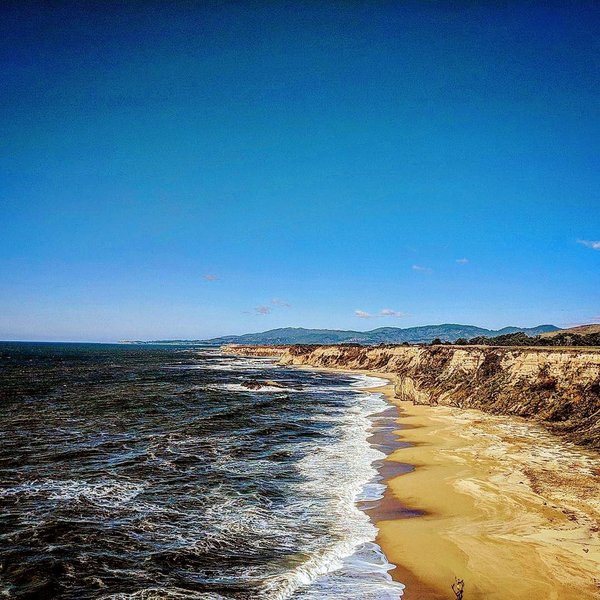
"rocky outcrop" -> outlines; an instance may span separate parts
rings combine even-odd
[[[320,346],[231,346],[223,346],[225,352],[249,356],[278,357],[282,364],[376,371],[395,375],[396,396],[401,400],[421,404],[454,406],[464,408],[475,408],[497,414],[509,414],[537,420],[553,431],[564,435],[574,442],[600,449],[600,349],[566,348],[533,348],[462,346],[382,346],[372,347],[344,345]]]
[[[258,358],[262,358],[281,357],[291,346],[276,346],[278,345],[269,346],[249,345],[233,344],[222,345],[221,349],[225,353],[234,354]]]
[[[288,386],[276,381],[270,380],[266,380],[262,381],[254,378],[248,380],[241,383],[241,386],[251,390],[259,390],[265,388],[270,388],[287,389]]]

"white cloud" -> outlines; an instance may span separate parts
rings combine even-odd
[[[219,278],[217,275],[211,274],[206,274],[202,276],[204,280],[212,282],[219,280]]]
[[[288,308],[292,305],[281,299],[275,298],[270,301],[270,305],[263,305],[255,307],[250,314],[254,313],[255,314],[263,315],[267,315],[272,313],[275,307],[280,308]],[[243,311],[247,313],[250,311]]]
[[[462,265],[470,263],[468,262],[470,261],[466,258],[459,258],[461,259],[456,259],[456,261],[455,262]]]
[[[385,308],[378,312],[379,313],[374,314],[358,309],[354,311],[356,317],[365,319],[387,317],[402,317],[406,316],[406,313],[387,308]]]
[[[278,298],[275,298],[271,300],[271,304],[278,307],[287,308],[291,307],[291,304],[283,300]]]
[[[412,267],[413,270],[419,272],[427,273],[431,273],[432,271],[432,269],[428,267],[420,265],[414,264]]]
[[[387,308],[385,308],[380,311],[379,316],[386,317],[402,317],[406,316],[406,313]]]
[[[600,241],[584,240],[577,240],[578,243],[595,250],[600,250]]]

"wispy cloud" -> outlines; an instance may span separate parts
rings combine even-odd
[[[577,240],[578,243],[595,250],[600,250],[600,241],[584,240]]]
[[[274,298],[270,301],[270,305],[267,304],[255,307],[252,311],[244,311],[245,314],[250,314],[267,315],[272,313],[275,308],[288,308],[292,306],[289,303],[281,299],[278,298]]]
[[[464,265],[469,263],[469,259],[465,258],[459,258],[461,259],[456,259],[456,261],[455,262],[461,265]]]
[[[414,264],[412,267],[413,270],[419,272],[427,273],[431,273],[432,271],[432,269],[428,267],[420,265]]]
[[[354,310],[354,315],[359,318],[366,319],[378,318],[387,317],[404,317],[407,313],[402,312],[387,308],[386,308],[376,313],[371,313],[358,309]]]
[[[271,304],[278,307],[287,308],[291,307],[291,304],[283,300],[278,298],[275,298],[271,300]]]
[[[205,274],[204,276],[203,274],[203,279],[207,281],[213,282],[219,280],[219,278],[217,275],[211,274]]]
[[[403,317],[407,315],[407,313],[387,308],[385,308],[380,311],[379,316],[386,317],[399,317],[397,318]]]

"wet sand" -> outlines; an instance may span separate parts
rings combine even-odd
[[[390,454],[380,467],[389,488],[384,499],[368,511],[380,532],[377,540],[390,562],[398,566],[391,574],[406,585],[404,600],[455,599],[451,586],[457,576],[465,581],[465,600],[519,600],[600,599],[600,456],[567,443],[532,422],[517,418],[489,415],[478,411],[441,407],[418,406],[395,399],[392,383],[381,388],[367,388],[371,392],[382,392],[399,410],[395,443],[388,432],[372,436],[375,444],[384,439]],[[361,371],[365,374],[390,379],[390,374]]]

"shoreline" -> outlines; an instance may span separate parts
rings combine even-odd
[[[395,398],[393,374],[367,370],[302,366],[306,369],[369,375],[388,380],[388,385],[363,391],[383,394],[389,404],[398,410],[396,440],[379,471],[387,470],[385,498],[376,506],[365,509],[379,531],[376,541],[390,563],[397,566],[389,574],[406,586],[402,600],[438,600],[454,598],[451,586],[456,577],[465,580],[465,599],[499,599],[557,600],[569,597],[592,600],[600,598],[600,460],[597,453],[570,444],[532,423],[516,417],[493,416],[477,410],[417,405]],[[396,469],[390,463],[414,467]],[[378,443],[376,431],[372,442]]]
[[[437,600],[447,597],[442,595],[428,583],[424,581],[413,571],[393,560],[388,551],[386,542],[382,535],[381,524],[386,521],[390,521],[418,518],[424,515],[423,511],[418,508],[411,508],[402,503],[396,495],[390,482],[409,473],[414,470],[415,466],[408,463],[389,459],[394,454],[410,445],[401,438],[402,426],[399,422],[402,417],[400,408],[394,401],[394,382],[390,374],[379,373],[371,371],[360,371],[361,374],[377,377],[388,380],[388,384],[374,388],[362,388],[364,392],[381,394],[389,405],[389,409],[395,412],[394,416],[395,426],[393,430],[382,434],[377,429],[369,439],[369,443],[385,448],[386,456],[382,464],[378,466],[377,471],[383,477],[382,481],[386,487],[383,499],[371,506],[360,506],[379,530],[375,542],[382,550],[386,558],[394,567],[390,572],[392,579],[404,585],[403,600],[407,598],[418,598],[422,600]],[[328,371],[337,372],[343,371],[336,369],[323,369]],[[349,374],[357,371],[348,371]],[[374,421],[378,420],[376,415]]]

